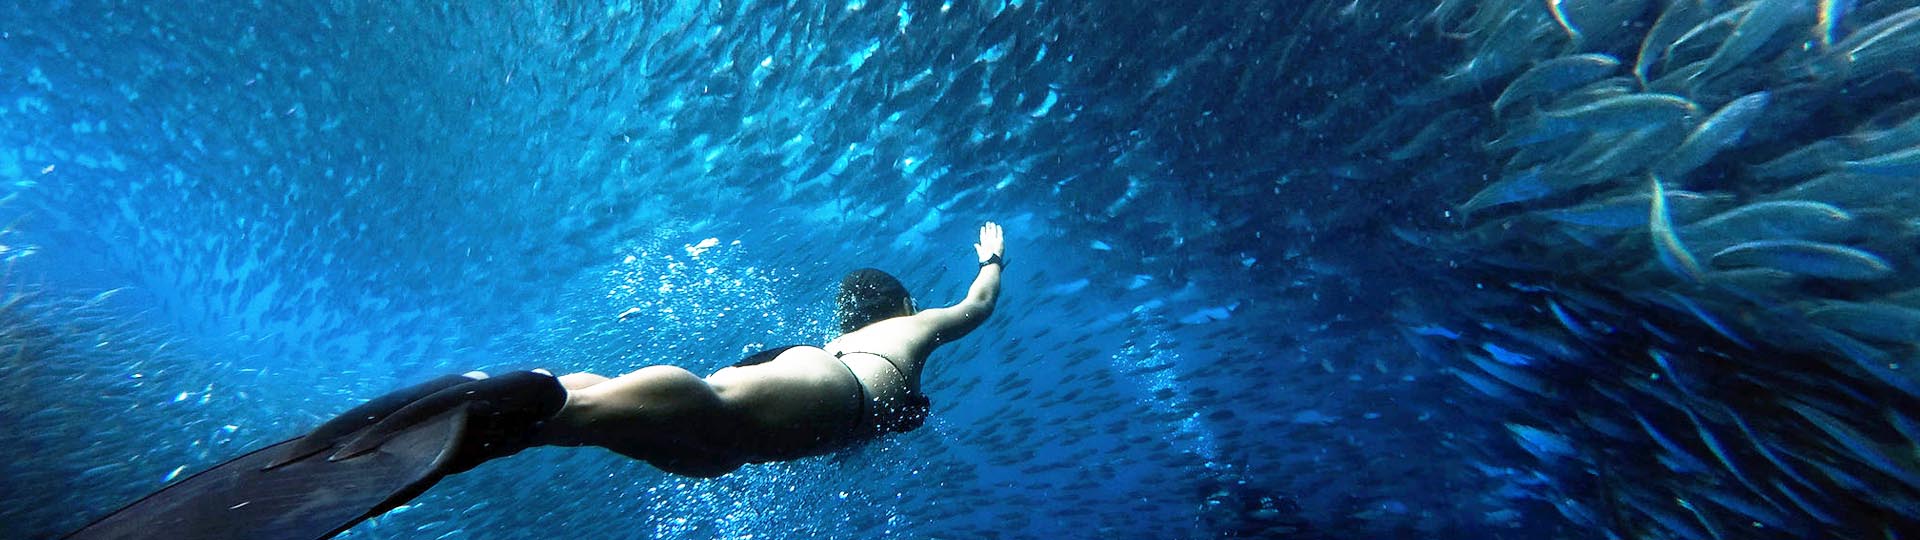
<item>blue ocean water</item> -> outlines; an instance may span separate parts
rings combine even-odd
[[[1699,220],[1789,185],[1743,183],[1755,165],[1849,134],[1904,130],[1916,87],[1910,66],[1869,63],[1913,50],[1911,2],[1578,2],[1067,2],[1035,0],[513,3],[191,1],[175,3],[37,0],[0,6],[0,426],[0,537],[53,538],[194,471],[305,431],[354,404],[437,374],[536,368],[612,375],[659,363],[707,373],[765,347],[832,337],[832,289],[847,270],[873,265],[898,275],[926,306],[958,301],[973,274],[976,227],[989,219],[1007,227],[1009,267],[999,309],[981,330],[934,355],[923,382],[935,406],[927,427],[833,456],[751,467],[715,480],[681,479],[599,449],[538,448],[451,478],[408,506],[346,532],[341,538],[1912,538],[1920,497],[1920,447],[1907,312],[1915,207],[1908,199],[1844,205],[1850,232],[1791,253],[1723,237]],[[1649,224],[1645,173],[1622,154],[1647,153],[1657,129],[1619,130],[1651,113],[1565,112],[1657,84],[1539,89],[1537,121],[1491,107],[1528,67],[1584,50],[1629,64],[1667,19],[1702,29],[1663,54],[1697,60],[1687,129],[1744,92],[1775,96],[1746,142],[1673,177],[1673,225],[1710,271],[1759,266],[1770,289],[1676,283],[1658,220]],[[1898,176],[1907,139],[1823,165],[1864,175]],[[1842,241],[1889,268],[1866,285],[1833,277],[1863,272]],[[1502,150],[1502,132],[1563,135],[1588,137]],[[1851,50],[1851,72],[1797,57]],[[1639,196],[1614,234],[1612,199]],[[1689,216],[1694,195],[1719,209]]]

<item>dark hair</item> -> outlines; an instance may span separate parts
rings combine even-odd
[[[908,307],[911,297],[902,283],[892,275],[874,268],[862,268],[849,273],[842,279],[836,299],[837,306],[836,313],[840,320],[841,332],[846,333],[852,332],[875,322],[901,315]]]

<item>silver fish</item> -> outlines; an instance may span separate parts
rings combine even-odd
[[[1899,343],[1920,342],[1920,309],[1891,304],[1854,302],[1837,300],[1821,300],[1805,310],[1804,314],[1811,322],[1861,338]]]
[[[1632,29],[1633,24],[1647,9],[1647,4],[1652,0],[1560,0],[1560,16],[1565,22],[1566,29],[1575,30],[1567,50],[1583,50],[1597,48],[1591,45],[1617,43],[1621,38],[1621,33]]]
[[[1668,377],[1668,381],[1689,398],[1680,402],[1682,411],[1694,425],[1703,443],[1715,457],[1740,483],[1756,493],[1763,493],[1733,460],[1717,438],[1686,401],[1698,399],[1685,385],[1681,384],[1680,378],[1665,355],[1656,349],[1648,351]],[[1774,519],[1767,521],[1777,525],[1782,520]],[[1750,515],[1758,511],[1744,511]]]
[[[1718,270],[1706,272],[1704,282],[1738,291],[1749,295],[1760,293],[1771,295],[1789,291],[1789,288],[1803,279],[1794,274],[1769,268],[1754,267],[1729,270]]]
[[[1920,181],[1914,178],[1856,173],[1840,171],[1823,175],[1768,195],[1767,199],[1813,201],[1854,208],[1874,208],[1906,200],[1920,194]]]
[[[1550,25],[1542,25],[1542,16],[1531,10],[1509,10],[1487,35],[1472,57],[1436,80],[1409,94],[1396,97],[1395,102],[1402,105],[1417,105],[1435,102],[1472,90],[1491,80],[1503,77],[1524,66],[1531,53],[1546,46],[1545,41],[1537,38],[1551,29]]]
[[[1737,66],[1745,64],[1782,29],[1813,13],[1805,0],[1754,0],[1751,8],[1721,45],[1707,61],[1709,65],[1692,77],[1697,81],[1693,86],[1698,89],[1699,83],[1721,75]]]
[[[1549,186],[1543,177],[1541,168],[1535,167],[1530,169],[1510,174],[1484,188],[1460,206],[1459,211],[1464,214],[1470,214],[1478,210],[1502,205],[1538,199],[1552,194],[1555,190]]]
[[[1687,130],[1679,124],[1665,124],[1632,131],[1620,135],[1598,134],[1588,138],[1587,145],[1550,166],[1547,172],[1548,178],[1564,189],[1595,184],[1608,181],[1644,170],[1657,161],[1652,158],[1666,154],[1685,137]]]
[[[1710,261],[1716,268],[1729,268],[1751,266],[1761,266],[1808,276],[1850,280],[1870,280],[1883,278],[1892,273],[1892,267],[1877,255],[1847,246],[1801,240],[1760,240],[1735,245],[1721,250],[1712,255]]]
[[[1638,93],[1640,91],[1629,76],[1603,78],[1573,89],[1557,96],[1548,103],[1546,109],[1551,110],[1569,109],[1590,103],[1612,98]]]
[[[1855,31],[1844,40],[1833,47],[1826,56],[1809,67],[1817,75],[1838,77],[1843,80],[1856,80],[1883,73],[1889,69],[1911,64],[1911,57],[1920,45],[1920,7],[1913,7],[1885,17]]]
[[[1467,7],[1476,4],[1468,0],[1443,0],[1436,3],[1435,7],[1418,21],[1430,24],[1443,33],[1449,33],[1445,26],[1451,22],[1455,15]]]
[[[1536,116],[1534,120],[1490,143],[1492,149],[1516,148],[1583,132],[1628,131],[1688,124],[1698,113],[1697,105],[1683,97],[1668,94],[1640,93],[1609,98],[1573,108],[1552,111]]]
[[[1660,179],[1657,175],[1649,174],[1650,195],[1649,232],[1658,260],[1675,275],[1693,282],[1699,282],[1702,278],[1702,269],[1696,260],[1682,243],[1674,231],[1667,205],[1665,192]]]
[[[1707,63],[1704,59],[1671,69],[1657,79],[1649,81],[1646,86],[1647,92],[1654,92],[1672,94],[1687,94],[1693,91],[1690,85],[1693,78],[1707,67]]]
[[[1837,418],[1796,400],[1786,400],[1784,405],[1798,413],[1845,448],[1858,460],[1906,484],[1909,488],[1920,489],[1920,472],[1900,462],[1893,456],[1889,456],[1879,444]]]
[[[1506,400],[1513,397],[1511,390],[1506,386],[1482,376],[1464,370],[1449,368],[1448,371],[1469,385],[1483,394],[1497,399]]]
[[[1688,99],[1676,95],[1652,93],[1642,93],[1606,99],[1581,107],[1549,112],[1543,115],[1550,122],[1567,125],[1588,131],[1633,130],[1689,120],[1698,114],[1698,106]]]
[[[1542,95],[1549,95],[1597,81],[1613,73],[1619,67],[1619,60],[1604,54],[1580,54],[1557,58],[1540,62],[1513,80],[1493,103],[1492,108],[1496,113],[1500,113],[1513,104]]]
[[[1740,22],[1753,8],[1753,3],[1745,3],[1732,9],[1717,13],[1689,29],[1667,46],[1662,55],[1668,66],[1698,64],[1704,68],[1711,55],[1730,37]],[[1668,67],[1668,73],[1672,72],[1674,68]]]
[[[1920,146],[1911,148],[1856,161],[1843,162],[1843,168],[1850,172],[1887,176],[1910,177],[1920,176]]]
[[[1511,367],[1483,356],[1469,353],[1465,355],[1476,367],[1499,380],[1536,396],[1551,398],[1555,395],[1548,386],[1546,381],[1516,367]]]
[[[1720,335],[1749,350],[1757,348],[1741,336],[1732,326],[1725,323],[1711,311],[1704,307],[1699,302],[1669,291],[1662,291],[1662,294],[1668,301],[1686,311]]]
[[[1755,178],[1767,179],[1792,178],[1818,174],[1853,158],[1854,154],[1850,146],[1837,139],[1825,139],[1794,150],[1768,161],[1749,167],[1749,174]]]
[[[1761,91],[1737,98],[1717,111],[1693,130],[1680,145],[1654,169],[1664,178],[1679,181],[1694,170],[1710,161],[1723,150],[1732,147],[1743,139],[1748,129],[1766,108],[1771,98],[1769,92]]]
[[[1665,53],[1668,47],[1701,22],[1707,20],[1711,14],[1700,0],[1674,0],[1668,6],[1643,38],[1632,70],[1634,77],[1642,89],[1648,89],[1648,72],[1655,61],[1665,57]]]
[[[1642,427],[1644,432],[1658,445],[1666,451],[1665,461],[1671,470],[1682,473],[1699,472],[1709,470],[1705,462],[1656,428],[1640,414],[1636,412],[1631,414],[1637,423]]]
[[[1787,200],[1762,202],[1746,205],[1714,216],[1680,229],[1677,234],[1690,245],[1703,252],[1715,252],[1743,242],[1772,239],[1795,239],[1833,242],[1843,240],[1856,233],[1853,214],[1824,202]]]
[[[1552,461],[1565,457],[1577,455],[1569,438],[1554,432],[1521,424],[1509,423],[1504,424],[1514,437],[1517,444],[1543,461]]]
[[[1776,479],[1769,479],[1768,483],[1778,492],[1785,496],[1795,507],[1819,521],[1830,526],[1842,525],[1842,521],[1830,512],[1814,504],[1785,484]]]

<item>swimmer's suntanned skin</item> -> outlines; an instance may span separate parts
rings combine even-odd
[[[588,373],[574,373],[559,378],[568,391],[566,406],[541,431],[538,444],[569,446],[601,446],[675,474],[699,477],[721,476],[745,464],[787,460],[828,453],[859,441],[850,439],[844,427],[863,418],[862,394],[884,401],[919,392],[923,364],[934,349],[968,334],[992,315],[1000,287],[1004,250],[1002,229],[991,221],[981,227],[976,252],[983,263],[964,300],[952,306],[913,312],[911,301],[903,302],[897,315],[851,331],[818,347],[804,346],[788,349],[768,363],[722,369],[704,378],[677,366],[653,365],[612,379]]]

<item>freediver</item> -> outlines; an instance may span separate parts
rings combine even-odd
[[[703,378],[679,367],[654,365],[611,379],[585,372],[558,378],[569,391],[565,407],[546,426],[536,444],[604,447],[674,474],[698,477],[721,476],[745,464],[784,461],[824,454],[892,432],[909,432],[924,423],[930,403],[919,387],[923,365],[933,349],[969,334],[991,315],[999,292],[1004,250],[1000,226],[990,222],[981,227],[977,249],[981,267],[964,300],[953,306],[919,311],[905,287],[893,276],[872,268],[856,270],[843,278],[837,300],[842,334],[821,346],[795,345],[765,350]]]
[[[870,267],[847,274],[836,297],[841,335],[819,346],[797,345],[765,350],[703,378],[685,369],[666,365],[647,366],[614,379],[583,372],[557,377],[541,369],[490,377],[483,374],[448,375],[373,399],[326,422],[304,436],[249,453],[167,487],[75,533],[70,538],[144,538],[163,530],[167,538],[327,538],[413,499],[442,478],[534,446],[599,446],[684,477],[716,477],[750,463],[778,462],[826,454],[922,426],[930,405],[921,388],[922,368],[932,351],[977,329],[993,313],[1005,264],[1002,227],[989,221],[979,229],[979,270],[963,300],[949,307],[919,310],[900,280]]]

